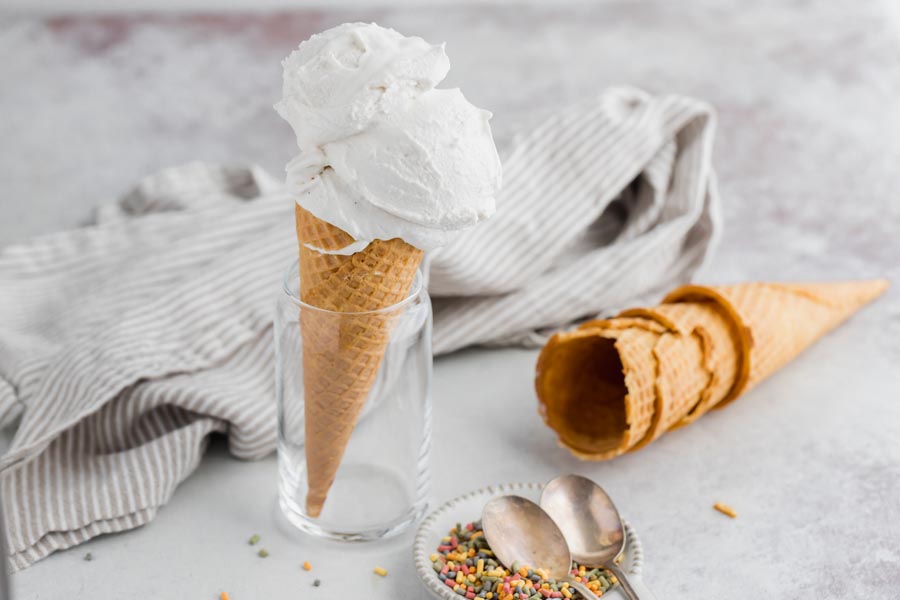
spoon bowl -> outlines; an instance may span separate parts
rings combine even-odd
[[[612,501],[602,488],[589,479],[576,475],[564,475],[554,479],[547,484],[542,493],[540,503],[542,509],[551,517],[563,534],[569,546],[574,560],[581,564],[595,567],[613,562],[624,550],[626,537],[621,518]]]
[[[597,600],[597,596],[583,584],[574,580],[570,573],[572,558],[566,539],[560,529],[553,520],[538,504],[520,496],[510,495],[493,498],[485,506],[482,513],[482,530],[491,549],[499,561],[509,568],[515,563],[545,570],[549,577],[559,582],[567,582],[585,598]]]
[[[494,498],[485,505],[482,515],[482,527],[487,541],[498,560],[506,566],[510,566],[516,562],[535,568],[544,568],[550,577],[557,579],[567,577],[571,568],[571,556],[566,540],[558,527],[539,505],[525,498],[513,495]],[[541,533],[538,535],[528,535],[528,531]]]
[[[624,550],[626,537],[622,520],[613,502],[602,488],[590,479],[578,475],[570,474],[555,478],[546,485],[541,495],[540,506],[552,518],[568,543],[575,561],[589,567],[602,567],[612,572],[619,582],[624,593],[632,600],[653,599],[654,595],[642,583],[630,582],[616,561]]]

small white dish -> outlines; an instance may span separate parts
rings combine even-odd
[[[491,499],[498,496],[513,494],[538,502],[543,485],[539,483],[513,483],[489,486],[449,500],[430,513],[418,527],[413,549],[416,570],[424,585],[433,598],[444,600],[459,600],[461,597],[443,584],[434,571],[429,556],[434,553],[441,540],[456,523],[466,523],[479,519],[484,505]],[[643,561],[643,554],[641,544],[634,530],[627,521],[623,520],[626,534],[626,545],[620,567],[630,576],[629,580],[640,579]],[[617,585],[604,594],[604,598],[624,599],[625,596]]]

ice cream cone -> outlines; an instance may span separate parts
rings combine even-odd
[[[399,239],[374,241],[361,251],[348,255],[328,253],[346,247],[355,241],[343,231],[317,218],[298,205],[296,209],[296,226],[299,245],[300,292],[303,303],[324,310],[301,309],[300,323],[303,346],[303,374],[305,413],[305,445],[308,487],[305,512],[314,517],[319,515],[342,459],[346,447],[376,376],[390,336],[395,314],[389,312],[371,313],[399,303],[407,296],[422,258],[422,251]]]
[[[472,105],[458,88],[438,88],[451,67],[444,46],[370,23],[344,23],[304,40],[283,62],[283,94],[275,109],[293,128],[299,152],[286,166],[286,182],[296,204],[296,228],[299,245],[300,298],[304,304],[299,317],[302,335],[306,465],[308,485],[305,515],[318,517],[340,466],[357,420],[374,383],[402,308],[388,309],[408,297],[424,252],[436,250],[494,213],[503,172],[490,129],[491,113]],[[370,465],[390,459],[376,451],[360,461]],[[416,432],[397,432],[400,436],[421,437]]]
[[[581,458],[601,460],[643,447],[667,431],[692,422],[713,407],[723,406],[767,377],[867,303],[882,294],[889,284],[883,280],[806,284],[753,283],[727,286],[685,286],[672,291],[661,306],[626,310],[616,318],[583,323],[577,330],[552,337],[538,358],[536,382],[540,411],[546,423],[558,433],[561,444]]]

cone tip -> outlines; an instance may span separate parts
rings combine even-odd
[[[323,497],[308,495],[306,501],[306,512],[308,516],[315,518],[320,516],[323,506],[325,497]]]
[[[800,288],[808,287],[812,290],[827,288],[833,289],[835,295],[833,299],[838,303],[845,302],[851,305],[855,304],[859,307],[872,301],[884,294],[890,286],[889,280],[885,278],[872,279],[829,282],[802,284],[796,284]]]
[[[880,295],[890,288],[891,284],[890,280],[886,278],[879,278],[871,280],[874,285],[876,285],[878,290],[879,290],[877,295]]]

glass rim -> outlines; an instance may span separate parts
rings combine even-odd
[[[396,303],[377,309],[366,311],[336,311],[315,306],[302,301],[299,296],[299,284],[296,294],[293,290],[292,281],[300,282],[299,260],[292,263],[284,273],[282,284],[282,291],[294,305],[302,309],[314,311],[319,313],[340,316],[378,315],[404,308],[421,295],[424,290],[423,281],[424,277],[421,268],[417,269],[410,291],[404,299]]]

